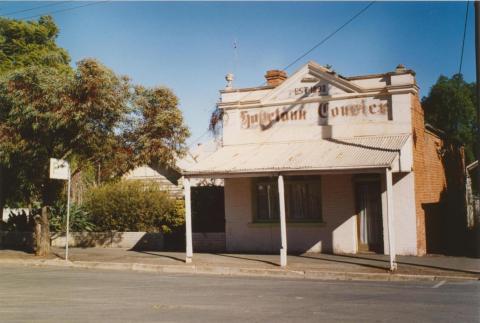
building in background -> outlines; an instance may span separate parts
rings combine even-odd
[[[204,143],[200,143],[190,148],[184,157],[177,160],[175,166],[170,168],[145,165],[139,166],[133,169],[122,176],[122,180],[143,180],[158,183],[161,189],[168,192],[175,198],[183,198],[183,185],[182,170],[194,165],[216,151],[219,147],[219,143],[213,139]],[[193,186],[223,186],[223,181],[221,180],[208,178],[199,178],[191,184]]]
[[[224,195],[223,180],[211,178],[197,178],[192,184],[192,193],[193,243],[196,250],[207,252],[216,252],[225,250],[225,226]],[[192,148],[188,152],[182,159],[177,160],[175,168],[166,169],[166,168],[151,167],[146,165],[135,168],[123,176],[123,180],[138,180],[158,183],[161,189],[168,192],[173,197],[179,199],[183,199],[183,178],[181,174],[181,170],[197,163],[218,149],[218,142],[211,140],[201,144],[197,144]],[[184,250],[185,242],[184,228],[178,228],[181,230],[166,235],[164,246],[167,250]]]
[[[153,168],[147,165],[143,165],[135,168],[127,173],[121,178],[124,180],[138,180],[145,181],[154,182],[158,184],[161,190],[168,192],[172,197],[179,198],[183,197],[183,190],[180,179],[181,177],[180,171],[175,169],[159,168]]]

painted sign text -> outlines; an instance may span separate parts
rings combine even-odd
[[[295,108],[291,109],[285,108],[277,108],[273,111],[260,111],[256,113],[246,112],[248,111],[242,111],[240,115],[242,128],[247,129],[257,126],[263,127],[268,127],[274,124],[272,123],[285,122],[293,122],[303,120],[307,119],[306,118],[307,111],[302,108]]]
[[[353,117],[361,115],[365,116],[374,115],[385,115],[388,111],[388,105],[386,102],[382,102],[370,104],[366,104],[366,100],[361,100],[361,102],[359,103],[348,104],[339,106],[331,107],[330,106],[329,102],[320,103],[318,107],[318,113],[320,118],[325,119],[332,117],[333,118],[340,116],[345,117]]]

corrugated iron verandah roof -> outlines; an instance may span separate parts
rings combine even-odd
[[[248,144],[224,146],[203,160],[198,163],[190,165],[184,169],[183,174],[187,176],[211,176],[256,173],[267,173],[301,171],[319,171],[357,169],[370,169],[390,167],[409,137],[408,133],[399,135],[377,136],[367,136],[346,138],[326,139],[311,141],[300,141],[273,143]]]

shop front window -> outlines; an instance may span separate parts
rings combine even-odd
[[[257,211],[256,215],[258,221],[270,221],[279,219],[279,211],[278,188],[276,181],[262,181],[257,183],[256,182]]]
[[[320,177],[316,176],[303,177],[302,175],[297,177],[287,177],[285,180],[285,203],[287,220],[292,222],[311,221],[322,221],[321,204],[321,182]],[[260,179],[256,181],[255,186],[256,211],[255,220],[259,222],[264,221],[278,221],[279,217],[279,205],[277,179],[273,178],[270,179]]]

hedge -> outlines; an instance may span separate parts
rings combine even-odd
[[[166,192],[161,190],[158,184],[153,182],[131,181],[123,181],[115,183],[107,184],[90,189],[84,201],[83,208],[89,213],[91,222],[95,224],[97,231],[134,231],[157,232],[168,232],[184,223],[184,218],[183,201],[179,201],[172,197]]]

